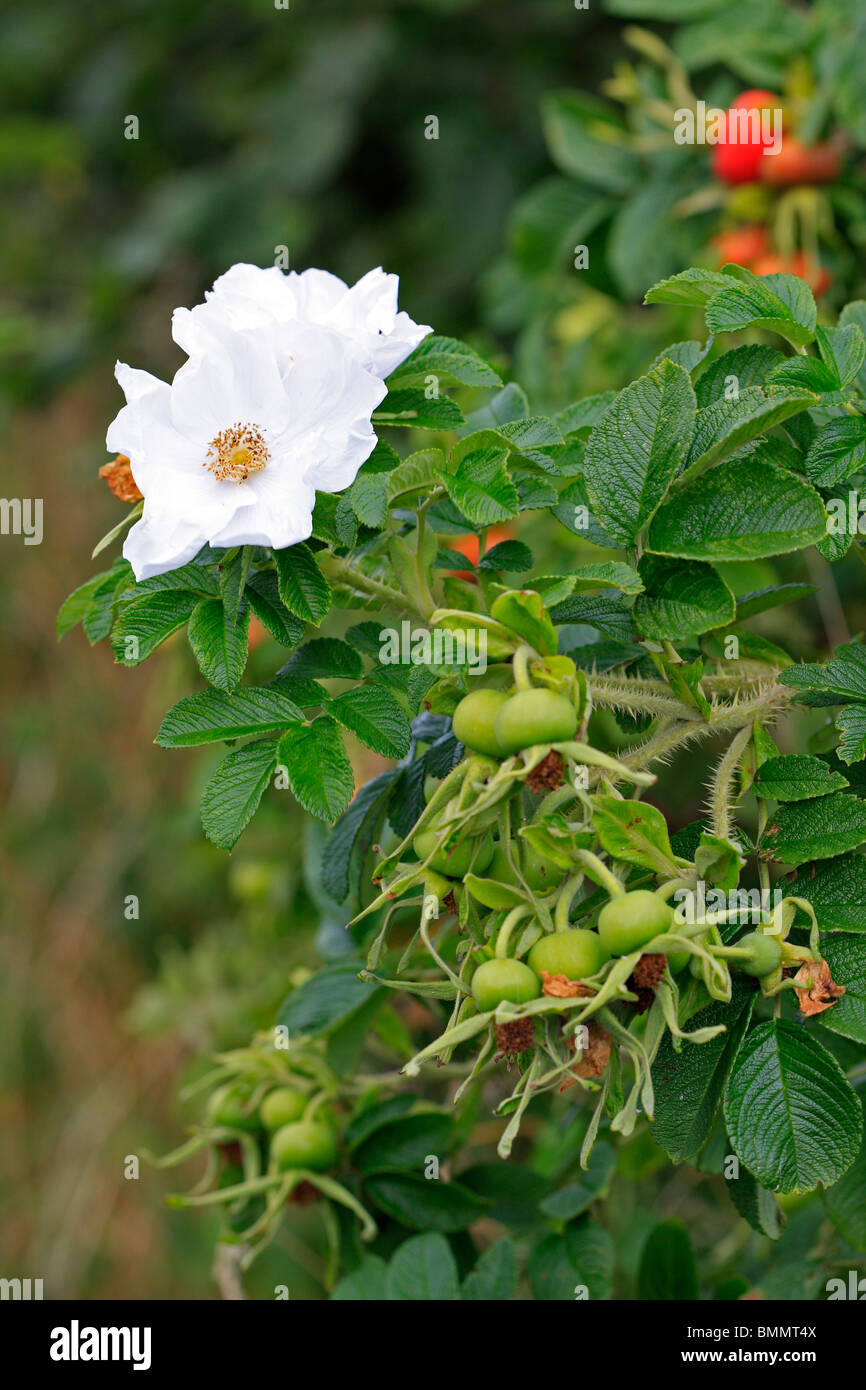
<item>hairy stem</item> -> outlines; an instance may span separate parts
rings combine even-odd
[[[711,783],[710,796],[710,807],[714,834],[722,839],[728,839],[731,827],[730,803],[732,792],[732,783],[742,754],[752,735],[751,723],[739,730],[719,762]]]

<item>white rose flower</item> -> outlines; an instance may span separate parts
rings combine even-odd
[[[432,331],[429,326],[416,324],[406,313],[397,311],[399,279],[376,267],[350,288],[336,276],[316,268],[285,274],[277,267],[261,268],[240,262],[218,279],[202,305],[174,311],[173,337],[186,352],[193,353],[213,324],[224,323],[236,328],[258,327],[268,323],[308,322],[329,328],[344,338],[352,355],[377,376],[386,377]]]
[[[364,367],[338,330],[300,319],[235,328],[213,314],[192,355],[170,383],[118,362],[115,374],[128,400],[107,431],[108,450],[128,456],[135,481],[144,498],[143,515],[129,533],[122,551],[140,580],[174,569],[191,560],[206,542],[220,548],[250,543],[283,548],[310,537],[316,489],[334,492],[350,485],[377,442],[369,417],[387,392],[382,380]]]

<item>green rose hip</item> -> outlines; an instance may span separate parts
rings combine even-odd
[[[600,912],[598,924],[599,938],[612,956],[626,955],[639,949],[656,937],[671,930],[675,913],[670,904],[649,890],[635,890],[613,898]]]

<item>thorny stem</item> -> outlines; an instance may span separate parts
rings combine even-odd
[[[345,560],[330,553],[322,562],[330,577],[344,583],[349,587],[376,598],[389,607],[414,613],[426,620],[426,615],[412,603],[407,594],[367,575],[354,568]]]
[[[752,727],[749,723],[737,733],[719,762],[711,783],[711,801],[710,805],[714,834],[721,839],[728,839],[731,827],[730,803],[732,782],[742,754],[752,735]]]
[[[776,702],[790,698],[790,692],[774,682],[768,688],[729,706],[723,706],[713,712],[708,720],[691,720],[664,726],[642,744],[622,757],[624,765],[631,768],[639,768],[658,759],[665,759],[677,748],[750,723],[756,714],[774,717],[777,712]]]

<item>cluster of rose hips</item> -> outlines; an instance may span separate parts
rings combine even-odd
[[[643,787],[656,780],[579,740],[588,719],[584,688],[568,658],[531,655],[514,656],[514,686],[478,689],[460,699],[452,713],[453,731],[466,754],[440,786],[430,781],[426,808],[407,840],[381,862],[376,877],[382,893],[364,912],[391,902],[395,909],[412,890],[423,887],[420,941],[449,981],[431,987],[404,972],[416,969],[417,957],[405,952],[394,984],[453,998],[453,1014],[441,1035],[404,1068],[415,1075],[426,1060],[448,1061],[456,1047],[473,1039],[482,1043],[471,1077],[497,1056],[517,1061],[518,1083],[500,1109],[512,1117],[498,1151],[508,1154],[523,1107],[535,1093],[578,1085],[604,1093],[612,1048],[630,1057],[636,1079],[631,1093],[612,1117],[613,1128],[629,1133],[640,1110],[652,1114],[651,1065],[666,1030],[675,1041],[707,1042],[720,1028],[680,1029],[678,977],[701,979],[710,998],[730,999],[732,965],[760,980],[766,993],[775,993],[796,954],[814,958],[811,949],[792,947],[783,941],[794,918],[790,899],[785,920],[764,922],[733,945],[726,944],[719,927],[740,921],[737,909],[691,921],[671,903],[675,888],[698,880],[695,865],[681,859],[657,888],[641,886],[649,878],[626,863],[605,863],[594,822],[595,799],[576,773],[592,767],[602,794],[624,779]],[[389,913],[371,952],[370,979],[381,960]]]
[[[782,110],[782,98],[766,90],[752,89],[740,93],[729,109],[726,126],[733,133],[740,112],[755,113],[755,120],[750,123],[748,140],[732,138],[714,146],[711,167],[716,178],[734,189],[730,201],[730,211],[736,216],[763,205],[765,197],[760,190],[775,191],[798,188],[811,189],[834,182],[840,171],[840,150],[834,142],[807,145],[785,129],[787,117],[783,114],[781,146],[776,153],[769,153],[770,136],[760,130],[760,112]],[[831,283],[830,273],[818,262],[816,250],[809,254],[803,250],[782,254],[773,246],[767,227],[758,221],[753,220],[721,232],[713,241],[719,264],[734,263],[744,266],[758,275],[792,273],[807,281],[815,294],[825,293]],[[743,185],[755,185],[755,197],[750,192]]]

